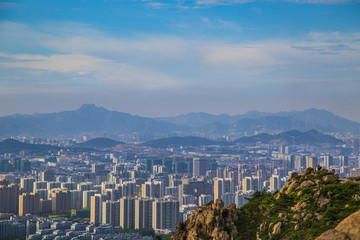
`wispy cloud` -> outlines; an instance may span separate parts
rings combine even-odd
[[[293,3],[308,4],[343,4],[351,2],[357,2],[357,0],[269,0],[267,1],[272,1],[277,2],[275,1],[282,2],[289,2]]]
[[[230,90],[252,86],[259,86],[267,81],[278,82],[289,82],[307,78],[312,79],[321,77],[320,72],[325,69],[329,73],[333,70],[347,72],[348,76],[359,66],[355,64],[359,58],[360,42],[354,40],[359,38],[359,33],[345,34],[338,32],[334,33],[314,32],[304,36],[301,40],[289,39],[285,40],[248,42],[228,42],[217,39],[188,39],[167,35],[158,36],[148,35],[139,36],[135,39],[117,38],[91,27],[73,23],[69,24],[60,24],[55,30],[45,26],[34,28],[30,25],[5,22],[0,24],[0,31],[8,38],[0,40],[0,66],[4,80],[6,71],[21,78],[7,85],[22,88],[21,81],[49,82],[49,87],[58,80],[71,89],[75,86],[90,84],[101,87],[139,89],[188,89],[206,84],[210,88],[226,88]],[[13,53],[8,50],[14,44],[22,49],[32,49],[35,45],[38,53],[24,52]],[[309,69],[320,73],[313,76],[306,75]],[[327,53],[337,53],[333,56],[322,56]],[[329,43],[329,39],[337,40],[337,43]],[[49,73],[54,81],[49,81]],[[32,78],[26,77],[38,73]],[[296,79],[291,75],[299,75]],[[325,80],[329,76],[322,76]],[[354,73],[351,78],[356,78]]]
[[[3,9],[7,9],[12,8],[18,6],[18,4],[9,2],[0,2],[0,10]]]
[[[167,8],[171,6],[171,5],[165,3],[159,2],[149,1],[151,2],[147,2],[147,6],[154,8],[160,8],[158,9],[163,8]]]
[[[310,51],[320,54],[339,54],[340,51],[354,51],[357,49],[352,48],[347,45],[343,44],[337,44],[335,45],[331,45],[313,46],[293,46],[293,48],[301,50]]]
[[[242,32],[243,28],[235,23],[221,19],[218,19],[214,21],[212,21],[208,18],[206,17],[201,19],[204,24],[206,24],[206,27],[216,29],[229,30],[237,32]]]
[[[18,55],[4,54],[0,53],[0,56],[5,56],[11,61],[0,63],[0,68],[29,69],[47,71],[53,71],[61,73],[71,73],[73,80],[96,85],[122,85],[126,86],[152,89],[155,88],[172,88],[178,85],[177,81],[163,74],[152,71],[143,67],[141,68],[127,64],[116,62],[87,55],[71,54],[53,55],[49,57],[36,55],[32,59],[31,55]],[[13,61],[14,60],[23,60],[21,61]]]
[[[274,2],[286,2],[304,4],[343,4],[351,2],[360,2],[357,0],[267,0],[265,1]],[[202,6],[207,6],[224,5],[245,4],[245,3],[256,2],[256,0],[196,0],[196,4]]]
[[[199,5],[226,5],[237,4],[241,4],[245,3],[254,2],[254,0],[196,0],[196,4]]]

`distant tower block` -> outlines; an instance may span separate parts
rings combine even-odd
[[[315,168],[317,166],[318,162],[318,161],[317,157],[306,157],[306,168]]]
[[[359,139],[354,139],[353,142],[353,154],[355,155],[359,155],[359,147],[360,143]]]
[[[333,164],[333,156],[324,156],[324,166],[326,169],[330,169],[330,168]]]

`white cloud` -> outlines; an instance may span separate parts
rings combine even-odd
[[[237,32],[242,32],[242,27],[233,22],[224,20],[222,19],[217,19],[216,21],[212,21],[208,18],[206,17],[201,19],[204,24],[206,24],[206,27],[215,29],[228,30],[234,31]]]
[[[236,4],[245,3],[254,2],[254,0],[196,0],[196,4],[199,5],[227,5]]]
[[[140,35],[136,39],[124,38],[115,38],[106,33],[90,27],[73,23],[52,29],[47,26],[34,28],[30,25],[11,23],[0,23],[0,30],[6,38],[0,39],[0,66],[3,76],[0,81],[5,81],[12,73],[20,79],[6,84],[21,87],[21,81],[49,82],[49,88],[55,81],[61,81],[62,85],[71,88],[80,84],[90,84],[94,86],[116,88],[124,87],[135,89],[188,89],[194,87],[206,85],[210,88],[227,88],[231,90],[244,87],[250,84],[254,86],[261,85],[264,81],[281,82],[301,81],[305,78],[314,79],[321,78],[321,71],[328,73],[332,71],[347,71],[349,75],[359,66],[355,64],[359,58],[360,42],[353,39],[359,39],[359,33],[344,34],[340,32],[326,33],[322,32],[310,33],[301,39],[273,40],[250,42],[228,42],[217,39],[187,39],[166,35],[158,36]],[[22,49],[33,49],[34,45],[38,50],[35,54],[23,52],[16,54],[8,52],[11,46],[21,44]],[[58,73],[50,81],[45,73]],[[323,55],[322,52],[329,53],[337,53],[337,55]],[[316,73],[313,77],[308,74],[309,70]],[[325,80],[329,76],[322,76]],[[29,79],[28,75],[35,76]],[[19,71],[24,69],[29,72]],[[228,85],[223,85],[226,80]]]
[[[357,0],[267,0],[265,1],[276,2],[287,2],[303,4],[343,4],[351,2],[357,2]],[[224,5],[242,4],[247,3],[254,2],[257,0],[196,0],[196,4],[200,6]]]
[[[263,46],[248,47],[235,44],[224,44],[220,45],[216,44],[202,48],[206,61],[212,64],[218,65],[217,64],[230,66],[235,67],[240,67],[244,68],[253,67],[261,67],[282,64],[283,62],[279,59],[272,57],[266,50],[262,49]]]
[[[154,72],[145,68],[140,68],[126,64],[116,62],[87,55],[73,54],[64,54],[62,55],[56,54],[49,57],[36,55],[32,59],[30,55],[13,55],[0,53],[0,56],[5,56],[10,59],[17,60],[27,60],[25,61],[12,61],[0,63],[0,67],[5,68],[31,69],[35,70],[52,71],[63,73],[73,73],[74,75],[85,76],[85,79],[79,78],[72,78],[77,80],[80,79],[84,81],[94,81],[95,84],[119,85],[124,85],[143,88],[162,88],[175,87],[179,84],[176,81],[165,75],[160,73]]]
[[[7,9],[12,8],[18,6],[18,4],[9,2],[0,2],[0,9]]]
[[[295,3],[312,4],[342,4],[350,2],[354,2],[354,0],[267,0],[270,1],[279,1]]]

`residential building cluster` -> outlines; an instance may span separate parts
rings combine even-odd
[[[239,207],[243,206],[255,191],[268,191],[273,192],[280,189],[287,181],[292,172],[300,172],[309,167],[333,169],[342,177],[351,176],[360,176],[360,161],[358,143],[354,141],[352,148],[341,146],[313,146],[274,144],[240,144],[228,146],[153,148],[135,144],[128,144],[105,150],[84,152],[64,151],[48,151],[44,153],[6,153],[0,156],[0,212],[4,220],[0,221],[0,237],[19,236],[26,235],[31,239],[97,239],[96,235],[103,234],[104,239],[111,237],[125,240],[127,236],[142,239],[135,233],[124,233],[123,229],[153,229],[157,233],[172,233],[179,221],[185,221],[197,207],[204,205],[213,200],[222,199],[225,205],[234,203]],[[56,144],[62,141],[54,140]]]

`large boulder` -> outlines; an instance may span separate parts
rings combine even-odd
[[[191,216],[184,222],[178,223],[176,229],[175,234],[170,238],[173,240],[189,240],[212,239],[216,239],[233,240],[238,234],[235,224],[238,218],[236,211],[236,204],[231,204],[225,208],[222,200],[218,199],[215,203],[211,202],[195,210]]]
[[[329,230],[320,235],[316,240],[351,240],[347,235],[334,229],[330,229],[332,230]]]
[[[339,223],[335,228],[327,231],[320,235],[317,239],[318,240],[360,240],[360,210],[352,214]]]

